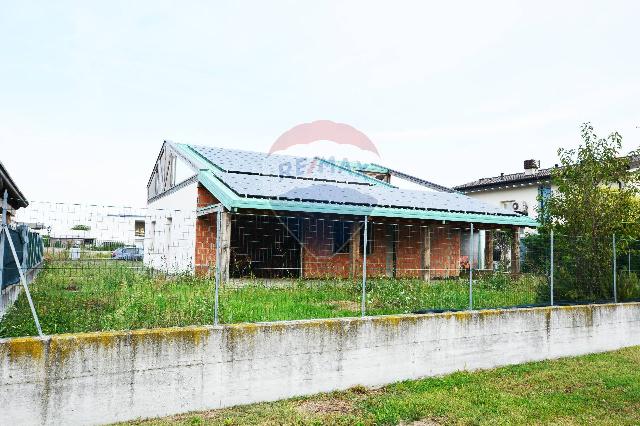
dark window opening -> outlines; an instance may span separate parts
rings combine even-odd
[[[301,252],[301,242],[303,219],[292,217],[281,217],[258,215],[245,215],[239,214],[232,216],[231,223],[230,268],[230,277],[235,278],[249,277],[262,278],[301,278],[302,263]]]
[[[333,253],[336,254],[350,253],[350,243],[352,222],[348,222],[336,221],[333,226]]]
[[[135,221],[135,236],[138,237],[144,237],[145,235],[145,221]]]
[[[494,247],[493,254],[493,261],[496,262],[500,262],[502,259],[502,251],[500,248],[496,247]]]

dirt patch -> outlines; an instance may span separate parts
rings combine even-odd
[[[343,300],[339,300],[341,301],[336,301],[332,302],[332,306],[336,309],[338,310],[351,311],[359,311],[361,310],[361,306],[360,302],[351,301]]]
[[[355,410],[351,401],[341,399],[333,398],[334,399],[314,400],[303,401],[296,407],[298,411],[304,414],[326,415],[335,414],[349,414]]]
[[[382,394],[385,392],[383,387],[372,388],[366,387],[362,385],[358,385],[346,390],[354,395],[358,400],[365,397],[369,397]]]
[[[408,423],[403,422],[398,426],[439,426],[443,424],[445,424],[437,419],[422,419],[424,420],[420,420]]]

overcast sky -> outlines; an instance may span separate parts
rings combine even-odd
[[[640,1],[373,2],[317,1],[175,1],[36,2],[0,0],[0,158],[29,200],[138,205],[146,204],[146,184],[163,140],[267,151],[280,134],[300,123],[323,119],[350,124],[368,135],[380,150],[379,162],[449,186],[486,176],[521,170],[524,158],[540,159],[543,166],[554,165],[557,147],[578,145],[580,122],[591,121],[602,136],[616,130],[623,134],[625,152],[640,146],[640,39]],[[365,154],[322,141],[314,149],[354,158]]]

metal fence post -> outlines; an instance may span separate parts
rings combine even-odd
[[[472,310],[473,308],[473,251],[474,229],[473,222],[470,225],[470,243],[469,241],[470,248],[469,253],[470,251],[469,258],[469,309]]]
[[[364,317],[366,313],[366,291],[367,269],[367,256],[368,234],[368,216],[364,216],[364,220],[363,251],[363,273],[362,284],[361,307],[361,315]]]
[[[216,248],[215,252],[216,256],[215,263],[215,285],[214,308],[214,324],[216,327],[219,323],[219,287],[221,275],[220,267],[221,263],[221,249],[220,251],[221,243],[220,245],[221,234],[220,230],[222,225],[222,221],[221,217],[223,209],[222,205],[219,205],[217,210],[216,219]]]
[[[550,305],[553,306],[554,304],[554,232],[551,228],[550,235]]]
[[[617,267],[616,250],[616,236],[614,232],[613,237],[613,287],[614,299],[614,303],[617,303],[617,276],[616,271]]]

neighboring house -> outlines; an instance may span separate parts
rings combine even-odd
[[[524,160],[524,171],[508,174],[502,173],[498,176],[481,178],[477,180],[457,186],[452,188],[471,197],[490,204],[510,210],[514,212],[536,218],[538,213],[544,202],[554,189],[551,181],[553,170],[557,168],[557,164],[550,168],[540,168],[540,162],[535,160]],[[634,170],[640,166],[640,157],[631,157],[629,169]]]
[[[483,202],[506,209],[514,213],[537,219],[539,209],[546,198],[551,194],[552,188],[551,179],[553,168],[540,169],[540,162],[536,160],[525,160],[523,171],[509,174],[502,173],[497,176],[481,178],[475,181],[454,187],[454,189]],[[512,256],[500,252],[497,247],[489,249],[493,254],[495,263],[491,266],[497,266],[498,259]],[[484,232],[481,232],[476,249],[481,252],[488,251],[485,243]],[[526,228],[520,228],[518,238],[522,238]],[[481,262],[479,269],[491,269]],[[519,247],[521,251],[525,248]]]
[[[538,213],[546,200],[555,188],[552,182],[552,173],[558,166],[557,164],[550,168],[540,168],[540,162],[536,160],[524,160],[523,171],[509,174],[502,173],[498,176],[486,177],[452,188],[468,196],[489,204],[509,210],[515,213],[537,219]],[[640,166],[640,157],[631,157],[629,169],[634,170]],[[484,239],[481,233],[476,250],[485,251]],[[520,238],[524,235],[526,228],[520,228]],[[497,252],[493,254],[496,259],[502,256]],[[481,261],[480,268],[484,268]]]
[[[92,237],[88,237],[77,235],[67,235],[63,236],[47,236],[45,239],[45,243],[47,247],[68,249],[74,247],[81,247],[94,246],[96,243],[96,239]]]
[[[498,176],[484,178],[454,187],[454,189],[474,198],[490,204],[510,210],[518,214],[528,215],[533,218],[537,218],[537,212],[541,204],[552,191],[551,176],[553,168],[539,169],[540,161],[532,160],[525,160],[523,172],[507,174],[502,173]]]
[[[532,219],[454,192],[402,190],[385,182],[383,167],[369,170],[377,179],[331,161],[164,142],[147,186],[149,214],[146,225],[145,264],[153,268],[201,273],[215,264],[218,209],[222,208],[220,234],[221,271],[224,279],[246,276],[316,278],[329,276],[345,278],[357,276],[363,255],[363,221],[367,216],[369,241],[367,253],[368,276],[440,277],[458,275],[461,267],[461,236],[472,222],[476,229],[533,227],[537,223]]]
[[[16,226],[15,217],[17,210],[28,206],[29,204],[26,198],[12,179],[3,164],[0,161],[0,213],[4,213],[4,195],[7,194],[7,208],[6,215],[9,233],[19,261],[16,262],[6,233],[0,233],[0,319],[4,315],[10,306],[15,302],[21,290],[19,269],[21,269],[28,283],[32,281],[36,276],[43,259],[43,246],[41,237],[36,233],[31,231],[28,226],[22,225]]]

